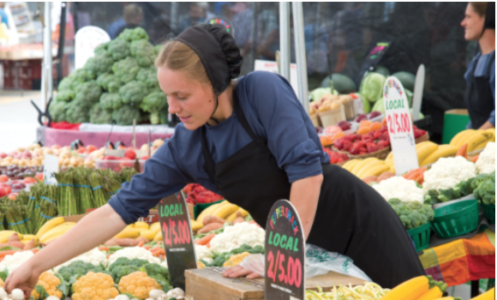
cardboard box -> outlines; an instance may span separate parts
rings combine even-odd
[[[444,119],[442,142],[444,144],[449,144],[453,137],[458,133],[466,129],[467,124],[470,120],[467,109],[454,109],[445,112]]]

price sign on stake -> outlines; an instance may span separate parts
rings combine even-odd
[[[197,260],[194,245],[193,234],[191,228],[190,219],[187,205],[183,196],[179,194],[174,194],[162,199],[158,206],[159,212],[159,221],[160,223],[171,282],[172,287],[179,287],[185,290],[185,276],[184,274],[186,269],[197,269]]]
[[[59,158],[55,156],[51,155],[45,155],[44,162],[43,178],[45,183],[51,185],[57,185],[57,181],[54,174],[59,172]]]
[[[304,239],[300,219],[293,205],[288,200],[279,200],[272,207],[266,223],[265,252],[265,299],[270,300],[305,300],[305,275],[304,277],[305,252]]]
[[[393,77],[388,77],[385,83],[383,91],[383,98],[385,110],[385,116],[387,119],[387,123],[391,146],[393,152],[395,168],[397,175],[419,167],[415,145],[415,141],[413,133],[413,128],[407,98],[403,86],[397,78]]]

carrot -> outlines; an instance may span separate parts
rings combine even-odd
[[[422,185],[424,181],[424,172],[421,172],[415,180],[418,184]]]
[[[143,243],[144,244],[149,242],[148,239],[144,238],[146,237],[141,236],[137,238],[136,237],[136,242],[137,240],[139,245],[142,241]]]
[[[479,157],[479,155],[475,156],[469,159],[474,163],[476,163]]]
[[[13,255],[15,253],[21,251],[19,250],[6,250],[4,251],[0,251],[0,258],[3,258],[8,255]]]
[[[144,245],[143,247],[145,248],[143,249],[150,250],[151,246],[149,245]]]
[[[163,248],[155,248],[149,251],[151,252],[151,253],[155,255],[156,254],[160,253],[162,249]]]
[[[237,217],[233,222],[233,224],[241,223],[245,222],[245,218],[241,217]]]
[[[109,247],[105,246],[102,246],[98,248],[101,252],[102,251],[108,252],[109,251]]]
[[[115,239],[115,240],[118,244],[118,246],[126,247],[129,246],[133,247],[138,245],[139,241],[138,241],[134,239],[128,238],[124,238],[122,239]]]
[[[212,223],[205,226],[197,232],[200,234],[207,233],[211,231],[219,229],[223,227],[223,224],[219,223]]]
[[[34,253],[32,254],[36,254],[39,250],[38,248],[34,248],[30,250]]]
[[[139,241],[138,247],[143,247],[145,243],[144,241]]]
[[[420,169],[415,169],[417,170],[413,170],[413,172],[409,174],[408,172],[407,177],[406,175],[405,179],[410,180],[414,180],[419,175],[421,171]]]
[[[195,244],[200,245],[205,245],[211,241],[216,235],[217,234],[210,234],[200,239],[195,241]]]
[[[468,144],[466,143],[462,145],[459,149],[456,154],[456,158],[458,156],[461,156],[467,159],[467,152]]]
[[[119,245],[116,240],[117,239],[111,239],[105,242],[106,247],[107,246],[119,246]]]
[[[203,225],[205,226],[209,224],[216,223],[224,224],[227,221],[219,217],[210,215],[207,215],[203,220]]]
[[[23,250],[30,250],[36,247],[36,243],[35,239],[31,239],[23,248]]]

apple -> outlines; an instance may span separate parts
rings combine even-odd
[[[381,112],[375,111],[374,111],[370,113],[369,118],[371,119],[381,115]]]
[[[340,121],[338,124],[339,127],[344,131],[349,130],[351,127],[350,123],[349,123],[346,121]]]
[[[355,121],[359,123],[360,122],[363,120],[367,120],[367,115],[363,114],[359,114],[356,118]]]

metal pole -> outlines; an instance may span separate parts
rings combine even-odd
[[[307,73],[306,58],[305,47],[304,26],[303,15],[302,2],[292,2],[293,18],[295,42],[296,60],[297,67],[298,85],[298,97],[307,113],[309,112],[308,94]]]
[[[45,23],[44,32],[43,44],[44,58],[42,64],[42,91],[41,100],[42,102],[40,106],[43,110],[45,109],[49,99],[53,96],[53,76],[52,53],[51,28],[51,2],[45,2],[44,23]]]
[[[252,9],[253,13],[252,20],[251,29],[250,44],[249,61],[250,71],[253,71],[255,66],[254,67],[255,55],[255,48],[257,33],[257,27],[256,29],[257,21],[257,6],[256,2],[252,2]]]
[[[280,75],[290,81],[290,7],[289,2],[279,2],[280,27]]]
[[[178,28],[178,3],[176,2],[172,2],[171,5],[171,9],[170,26],[171,30],[174,35],[175,36],[179,35]]]

